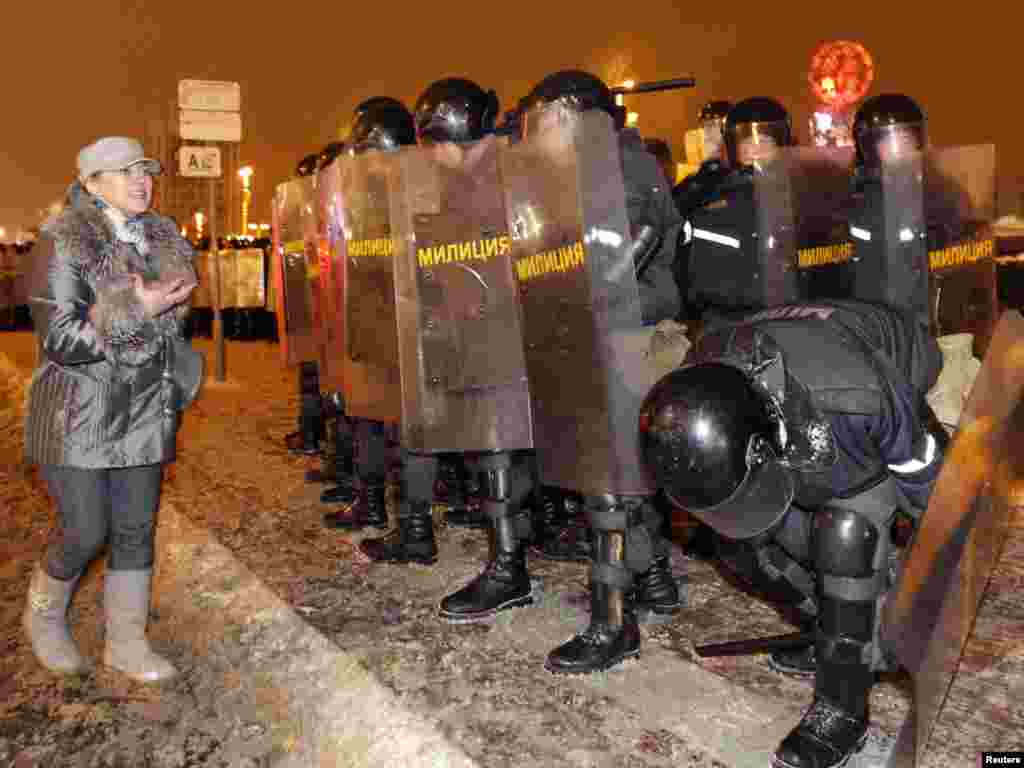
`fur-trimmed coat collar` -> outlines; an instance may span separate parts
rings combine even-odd
[[[147,281],[164,280],[180,277],[195,281],[193,248],[180,234],[172,220],[151,212],[139,216],[148,247],[144,256],[133,245],[118,241],[113,223],[104,212],[97,198],[89,194],[77,180],[68,190],[66,208],[43,225],[40,234],[53,240],[55,249],[66,259],[76,263],[93,294],[91,318],[114,357],[121,362],[139,364],[152,358],[159,348],[158,337],[167,334],[180,335],[180,327],[189,310],[187,303],[155,319],[146,318],[138,301],[130,275],[139,274]]]
[[[68,189],[65,208],[41,226],[41,233],[50,235],[59,243],[73,243],[82,247],[81,256],[89,257],[82,265],[87,271],[98,276],[123,265],[109,265],[117,238],[113,224],[103,211],[99,200],[76,181]],[[194,253],[190,245],[181,237],[173,220],[148,211],[140,216],[145,236],[159,263],[154,265],[159,274],[145,275],[149,279],[191,268]]]

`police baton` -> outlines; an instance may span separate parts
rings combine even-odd
[[[695,646],[695,653],[702,658],[724,656],[747,655],[783,650],[804,648],[813,644],[815,640],[815,635],[814,631],[791,633],[767,637]]]
[[[657,92],[695,87],[696,83],[695,78],[677,78],[665,80],[645,82],[636,84],[630,87],[622,86],[617,86],[610,89],[613,96]]]

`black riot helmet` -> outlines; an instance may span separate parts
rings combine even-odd
[[[654,386],[640,409],[641,454],[658,485],[674,503],[693,514],[722,535],[734,539],[748,539],[770,530],[782,519],[794,497],[795,482],[791,472],[781,463],[783,432],[770,400],[738,367],[720,363],[702,363],[672,371]]]
[[[724,129],[725,121],[733,105],[730,101],[722,100],[712,100],[705,103],[698,114],[698,123],[703,132],[704,154],[704,160],[719,159],[720,151],[724,138]]]
[[[402,146],[414,144],[416,139],[416,132],[412,114],[400,101],[389,97],[374,97],[363,102],[355,108],[354,121],[347,142],[352,152],[356,154],[371,150],[392,151]]]
[[[723,122],[734,105],[730,101],[724,100],[710,100],[703,105],[698,114],[698,122],[702,124],[709,121],[719,120]]]
[[[738,102],[728,113],[723,130],[729,163],[734,168],[753,166],[767,155],[773,154],[775,148],[790,145],[792,141],[791,119],[786,109],[776,100],[766,97],[753,97]]]
[[[879,169],[883,161],[910,153],[922,151],[926,145],[926,121],[924,113],[914,100],[902,94],[889,94],[876,95],[864,102],[855,115],[853,130],[856,146],[856,162],[859,167]]]
[[[344,153],[346,147],[345,142],[329,142],[320,152],[318,158],[318,170],[322,170],[329,166],[338,156]]]
[[[476,141],[493,132],[499,112],[499,101],[494,90],[485,91],[477,84],[465,78],[447,78],[432,83],[417,99],[414,110],[416,137],[420,143],[467,142]]]
[[[319,162],[319,154],[315,153],[305,156],[298,164],[295,172],[298,177],[310,176],[316,173]]]
[[[603,110],[616,118],[616,127],[621,128],[624,123],[625,111],[616,105],[614,97],[610,89],[601,79],[590,73],[579,70],[562,70],[547,76],[536,85],[522,101],[520,107],[522,114],[522,127],[524,135],[530,131],[530,121],[535,121],[546,112],[557,110],[580,113],[593,109]]]

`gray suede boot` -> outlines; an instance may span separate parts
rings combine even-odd
[[[48,575],[41,566],[37,565],[32,575],[23,616],[23,627],[31,642],[32,649],[39,662],[48,670],[57,674],[76,674],[84,669],[85,663],[69,631],[66,618],[68,607],[79,577],[66,581],[55,579]]]
[[[147,683],[165,681],[177,675],[177,669],[167,660],[155,653],[150,647],[145,635],[149,609],[152,574],[151,570],[107,570],[105,583],[106,643],[103,659],[103,663],[120,671],[136,681]]]

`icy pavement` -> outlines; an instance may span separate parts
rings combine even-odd
[[[0,766],[154,766],[158,768],[358,765],[603,766],[761,766],[810,698],[811,682],[780,677],[757,658],[697,659],[693,644],[791,631],[771,608],[738,592],[705,563],[675,557],[674,568],[688,577],[688,608],[670,624],[645,627],[642,657],[611,672],[586,678],[555,677],[542,669],[544,655],[586,622],[585,570],[582,566],[532,561],[530,568],[545,587],[540,605],[508,612],[487,625],[449,626],[436,617],[437,601],[476,574],[487,550],[483,533],[439,528],[441,557],[433,568],[367,564],[353,554],[359,538],[320,528],[319,486],[304,483],[304,472],[318,463],[286,453],[282,437],[295,426],[295,373],[280,366],[275,346],[254,342],[228,344],[228,383],[208,387],[184,420],[179,461],[168,471],[158,542],[158,584],[151,635],[184,671],[182,679],[157,689],[136,685],[103,668],[58,681],[32,660],[18,621],[30,569],[43,548],[53,515],[40,480],[17,463],[17,386],[0,387],[0,497],[6,535],[0,541],[0,761]],[[926,766],[972,765],[980,749],[1021,749],[1024,730],[1024,549],[1019,526],[998,569]],[[877,685],[872,702],[876,726],[856,768],[876,768],[907,710],[906,682],[896,678]],[[85,581],[72,609],[73,630],[87,655],[98,658],[100,570],[97,566]],[[27,375],[33,341],[30,334],[0,334],[0,351]]]

